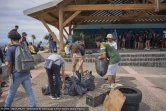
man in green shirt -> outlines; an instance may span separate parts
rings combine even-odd
[[[100,50],[102,54],[99,56],[98,55],[98,59],[103,59],[107,58],[109,60],[109,64],[107,72],[108,78],[108,84],[113,84],[115,82],[116,74],[118,66],[118,64],[121,60],[121,58],[117,50],[113,47],[108,44],[107,45],[104,41],[103,43],[103,38],[101,37],[97,37],[95,40],[97,46],[100,47]]]

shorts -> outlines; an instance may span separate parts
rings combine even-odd
[[[108,66],[107,73],[107,75],[112,75],[110,76],[116,75],[118,67],[118,63],[114,64],[112,64]]]
[[[146,42],[150,42],[150,40],[146,40]]]

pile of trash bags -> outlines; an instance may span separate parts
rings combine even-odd
[[[95,78],[92,74],[92,72],[87,71],[87,74],[86,75],[82,75],[81,73],[81,78],[79,79],[76,77],[75,76],[67,77],[66,82],[66,88],[61,92],[63,93],[61,94],[74,96],[86,94],[88,90],[89,91],[93,91],[95,88],[94,78]]]
[[[90,71],[86,71],[82,74],[80,74],[80,77],[71,76],[71,77],[67,75],[65,77],[66,82],[66,86],[64,90],[61,90],[61,94],[74,96],[86,94],[88,90],[89,91],[93,91],[95,88],[95,83],[94,81],[95,77],[93,76],[91,71],[89,72]],[[49,95],[50,93],[49,86],[47,85],[45,86],[43,86],[41,90],[42,90],[42,94],[45,95]]]

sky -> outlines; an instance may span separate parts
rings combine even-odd
[[[21,32],[26,32],[28,34],[27,37],[28,42],[32,42],[31,35],[34,34],[36,35],[36,40],[34,41],[38,42],[42,40],[43,41],[44,41],[43,39],[44,35],[48,34],[48,32],[44,26],[41,22],[37,20],[23,14],[23,11],[30,8],[46,3],[51,1],[53,0],[0,0],[0,43],[9,43],[10,41],[7,36],[9,31],[13,29],[14,29],[15,25],[18,25],[19,27],[18,31],[21,35],[23,33]],[[57,36],[59,36],[59,32],[54,27],[50,26],[50,27]]]

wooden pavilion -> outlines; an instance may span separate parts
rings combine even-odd
[[[48,31],[53,37],[54,39],[60,47],[60,50],[62,53],[64,48],[63,43],[64,45],[63,39],[67,40],[67,39],[63,33],[63,29],[67,34],[71,34],[72,30],[76,28],[78,25],[83,24],[128,24],[149,23],[166,23],[166,0],[53,0],[53,1],[33,8],[25,10],[24,13],[26,15],[34,18],[40,21],[41,21]],[[60,40],[58,40],[56,36],[52,30],[51,30],[47,24],[54,26],[58,29],[59,29]],[[66,30],[65,27],[69,27],[69,31]]]

